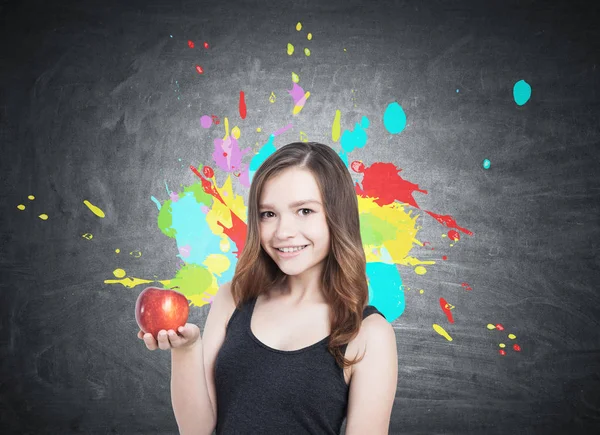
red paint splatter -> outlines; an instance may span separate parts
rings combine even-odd
[[[501,324],[497,324],[495,325],[496,327],[499,331],[503,331],[504,329],[503,325]]]
[[[233,241],[237,248],[238,249],[234,253],[238,259],[239,255],[243,250],[246,238],[247,226],[245,222],[239,218],[236,214],[229,210],[231,216],[232,224],[230,228],[225,227],[220,221],[216,223],[222,228],[224,233]],[[205,179],[194,166],[190,165],[190,169],[201,179],[203,190],[218,200],[224,205],[226,205],[221,196],[211,182]]]
[[[240,91],[239,102],[239,109],[240,117],[243,119],[247,118],[246,117],[247,111],[245,99],[245,95],[243,91]]]
[[[209,46],[208,42],[204,42],[204,44],[203,44],[205,49],[208,49],[209,47]]]
[[[213,169],[209,166],[204,166],[203,168],[203,172],[204,176],[208,178],[212,178],[214,177],[214,173]]]
[[[516,343],[513,345],[513,349],[518,352],[522,351],[521,350],[521,347],[517,344]]]
[[[194,47],[195,46],[193,41],[189,40],[188,39],[188,43],[187,41],[189,48],[193,49]]]
[[[376,162],[363,170],[364,175],[363,177],[362,188],[356,183],[356,191],[360,196],[375,198],[374,202],[381,206],[392,204],[395,200],[419,208],[416,202],[412,196],[414,191],[428,194],[426,190],[419,189],[419,186],[404,179],[397,174],[403,170],[397,168],[393,163]]]
[[[445,254],[443,257],[442,255],[442,260],[446,261],[447,260],[447,256]]]
[[[227,157],[228,153],[227,155],[227,152],[223,152],[223,157]]]
[[[471,231],[465,228],[459,227],[453,217],[449,215],[439,215],[429,211],[425,211],[432,217],[442,224],[450,228],[455,228],[459,230],[468,235],[474,235]]]
[[[447,234],[450,239],[451,240],[455,242],[459,240],[460,240],[460,235],[457,231],[453,230],[450,230]]]
[[[212,113],[211,118],[212,120],[215,125],[219,125],[220,124],[220,120],[219,117],[213,114]]]
[[[500,355],[504,356],[506,355],[506,351],[504,349],[500,349],[499,351]]]
[[[453,316],[450,309],[448,304],[445,299],[440,297],[439,302],[442,310],[445,314],[449,322],[450,323],[454,323]]]
[[[469,284],[465,282],[464,282],[460,284],[462,285],[461,286],[465,287],[465,290],[470,291],[473,289],[469,286]]]
[[[199,74],[203,74],[204,72],[203,68],[201,66],[197,65],[196,66],[195,68],[198,73]]]
[[[364,171],[365,167],[365,166],[362,162],[358,161],[353,161],[351,164],[351,169],[358,173],[362,173]]]

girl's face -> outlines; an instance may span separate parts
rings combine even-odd
[[[285,274],[292,275],[320,273],[329,251],[330,235],[322,199],[318,186],[311,172],[295,167],[291,167],[266,182],[259,200],[259,226],[261,246]],[[292,248],[297,249],[302,248],[299,252],[282,252],[276,248]]]

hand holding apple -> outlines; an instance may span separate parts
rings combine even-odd
[[[163,289],[155,287],[148,287],[141,292],[137,299],[135,309],[135,316],[137,324],[144,333],[150,333],[158,341],[158,332],[162,330],[171,330],[176,331],[181,326],[186,325],[189,312],[189,302],[185,295],[177,291],[170,289]]]

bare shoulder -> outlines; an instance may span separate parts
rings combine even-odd
[[[227,324],[236,307],[232,292],[231,291],[231,283],[230,281],[221,285],[214,298],[211,307],[211,311],[214,310],[219,313],[219,318]]]

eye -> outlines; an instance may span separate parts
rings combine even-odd
[[[268,213],[273,213],[269,211],[265,211],[267,212],[263,212],[259,214],[259,217],[262,219],[268,218],[265,215]]]
[[[300,211],[307,211],[311,213],[307,213],[305,214],[303,213],[304,216],[306,216],[313,213],[313,210],[306,208],[302,208],[304,209],[300,209]]]

